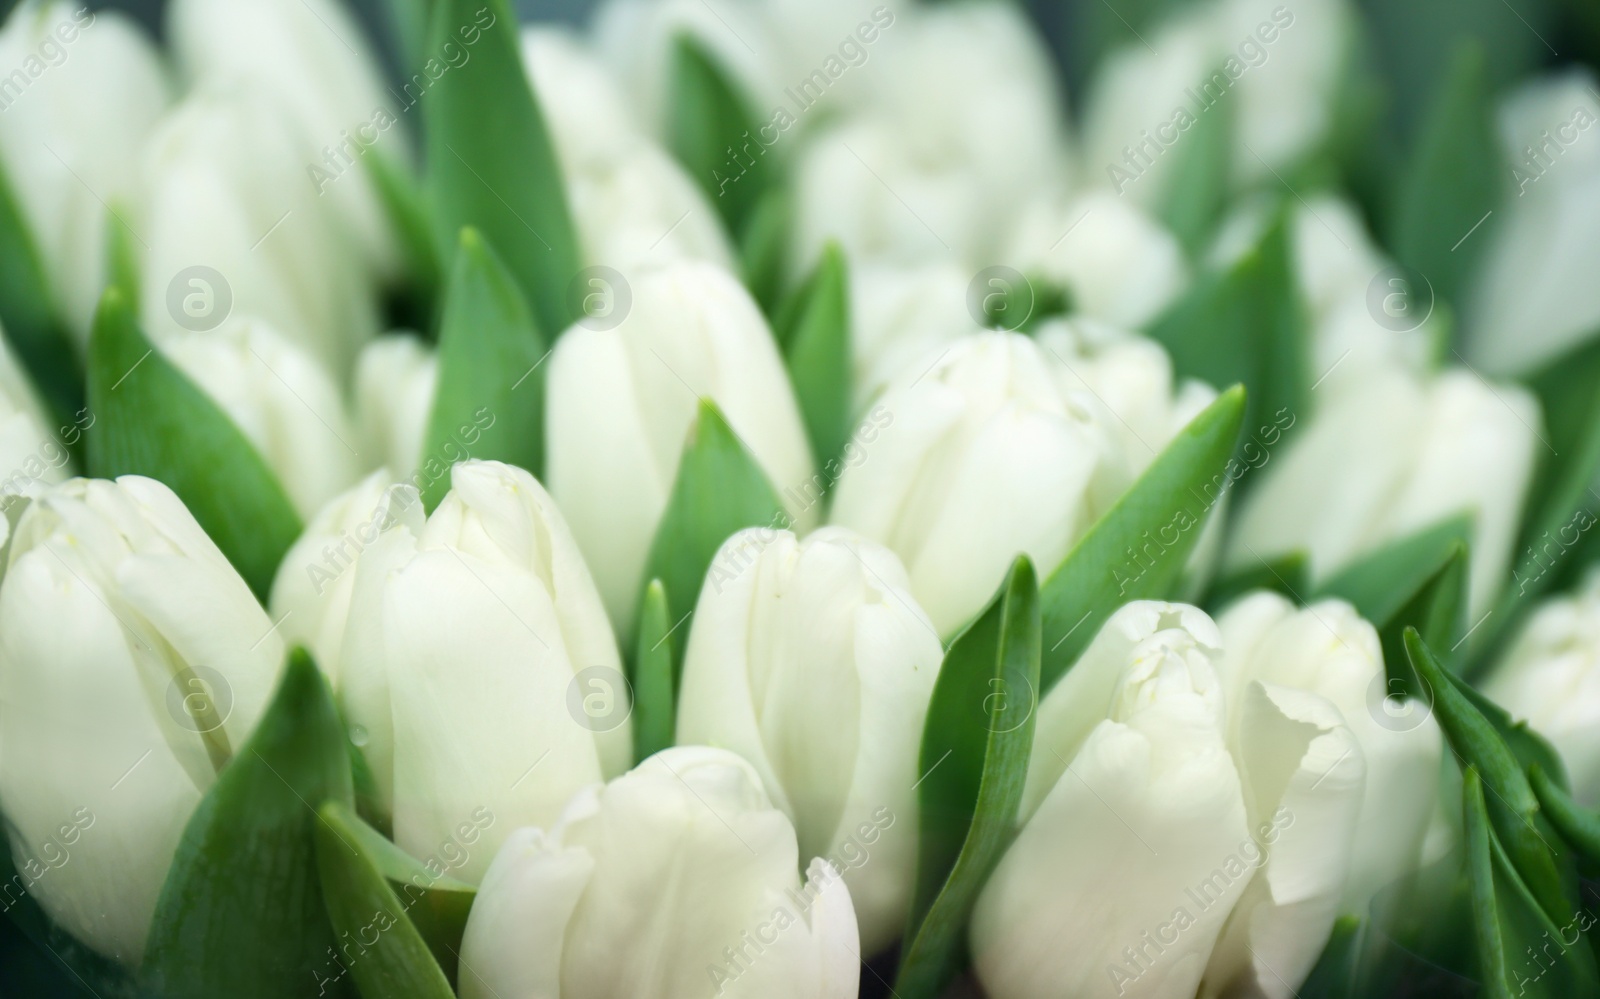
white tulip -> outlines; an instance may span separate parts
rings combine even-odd
[[[339,390],[319,362],[264,322],[238,316],[215,331],[176,334],[162,345],[169,358],[227,414],[254,446],[285,488],[287,495],[302,517],[307,517],[357,478],[361,460]]]
[[[525,69],[535,91],[546,124],[565,172],[572,174],[593,163],[613,163],[624,155],[644,136],[632,103],[622,92],[620,82],[587,44],[568,28],[540,24],[523,27],[519,39]]]
[[[214,87],[245,80],[277,95],[307,140],[304,162],[299,167],[303,182],[328,198],[342,229],[352,234],[370,270],[388,279],[398,276],[400,256],[394,233],[362,157],[373,154],[404,162],[407,142],[395,124],[400,109],[385,91],[376,58],[366,45],[366,35],[342,4],[321,0],[284,4],[274,0],[176,0],[166,10],[167,31],[177,62],[193,86]]]
[[[913,592],[941,634],[949,635],[985,605],[1017,553],[1027,553],[1045,575],[1054,570],[1084,531],[1112,504],[1183,423],[1180,414],[1203,404],[1203,389],[1183,390],[1175,401],[1164,362],[1146,368],[1139,343],[1108,349],[1101,360],[1085,359],[1099,350],[1064,327],[1049,344],[1016,333],[985,332],[960,339],[924,371],[907,370],[880,402],[888,418],[860,461],[845,470],[836,490],[830,519],[890,548],[905,562]],[[1144,443],[1128,450],[1118,417],[1135,422]],[[1108,401],[1123,411],[1113,416]]]
[[[356,258],[352,234],[306,179],[303,136],[276,96],[254,84],[239,83],[226,90],[193,93],[164,120],[145,151],[145,200],[138,230],[146,247],[142,269],[141,321],[159,341],[184,330],[212,330],[232,312],[259,317],[300,344],[343,380],[361,344],[376,331],[375,294]]]
[[[869,955],[892,943],[904,928],[915,874],[918,756],[923,722],[943,653],[937,633],[911,597],[904,571],[894,553],[837,528],[823,528],[800,542],[789,531],[744,530],[727,539],[714,559],[691,625],[678,708],[677,740],[735,750],[752,763],[777,806],[794,821],[802,856],[826,856],[842,872],[856,906],[864,953]]]
[[[35,245],[40,251],[52,293],[81,349],[86,349],[91,322],[105,284],[107,239],[115,210],[123,224],[136,225],[126,203],[138,192],[137,154],[170,98],[158,52],[134,22],[119,11],[76,9],[66,2],[16,4],[0,37],[0,143],[0,156]]]
[[[664,750],[608,785],[578,794],[555,825],[515,831],[493,862],[472,908],[462,945],[461,995],[466,999],[516,996],[543,999],[611,999],[620,995],[686,999],[710,995],[772,999],[854,999],[858,992],[859,950],[849,891],[833,869],[815,860],[803,885],[795,834],[786,817],[769,803],[755,770],[732,753],[697,746]]]
[[[1006,259],[1029,275],[1039,275],[1068,289],[1077,311],[1135,330],[1151,321],[1187,287],[1189,276],[1181,247],[1171,233],[1133,204],[1106,191],[1092,191],[1065,201],[1053,196],[1042,196],[1022,215]]]
[[[812,460],[789,379],[765,320],[744,287],[729,273],[706,263],[685,261],[630,276],[632,307],[613,329],[588,328],[581,322],[560,337],[548,366],[547,479],[591,567],[618,633],[631,632],[647,554],[674,483],[687,435],[701,398],[711,398],[753,455],[802,531],[815,522],[814,500],[803,497],[813,475]]]
[[[132,965],[140,961],[162,883],[188,818],[226,759],[240,748],[266,706],[283,657],[284,644],[238,574],[173,493],[155,480],[129,475],[116,481],[73,479],[35,498],[16,528],[0,598],[0,780],[15,862],[34,897],[55,922],[102,954]]]
[[[1576,798],[1588,808],[1600,807],[1600,575],[1592,575],[1576,593],[1549,598],[1534,612],[1483,689],[1486,695],[1548,739],[1561,755]]]
[[[1218,676],[1222,641],[1212,620],[1192,607],[1136,601],[1115,613],[1081,659],[1040,705],[1024,813],[1027,821],[978,898],[969,934],[974,967],[987,995],[1000,999],[1082,995],[1191,999],[1224,923],[1266,855],[1254,837],[1239,773],[1228,747],[1225,690]]]
[[[452,489],[421,528],[383,522],[357,559],[341,653],[331,666],[347,716],[361,731],[381,802],[392,815],[395,841],[418,857],[432,856],[460,824],[488,812],[487,848],[464,860],[456,876],[475,882],[486,871],[493,848],[519,824],[549,825],[575,789],[623,770],[630,756],[629,701],[615,641],[587,569],[556,505],[530,473],[498,462],[466,461],[452,468]]]
[[[1600,326],[1600,289],[1586,277],[1600,258],[1600,134],[1593,129],[1600,116],[1594,71],[1575,65],[1559,74],[1528,81],[1506,98],[1499,115],[1499,130],[1509,170],[1502,208],[1480,236],[1488,239],[1481,277],[1469,290],[1465,311],[1466,356],[1495,374],[1521,374],[1572,349]]]
[[[1313,580],[1321,581],[1361,556],[1452,515],[1465,512],[1473,518],[1468,609],[1476,621],[1498,591],[1508,567],[1523,503],[1541,442],[1538,400],[1520,387],[1487,384],[1468,371],[1453,368],[1427,380],[1397,366],[1378,364],[1361,368],[1361,375],[1318,389],[1329,394],[1305,428],[1264,468],[1263,477],[1242,507],[1227,561],[1240,568],[1297,550],[1307,552]]]
[[[421,535],[426,515],[415,487],[395,483],[387,469],[379,469],[331,500],[309,520],[304,531],[286,553],[274,579],[269,606],[284,642],[306,646],[333,684],[338,684],[338,669],[356,576],[353,570],[361,552],[375,544],[382,532],[400,526],[413,535]]]
[[[12,355],[4,335],[0,331],[0,501],[13,497],[33,495],[50,485],[61,481],[71,474],[71,457],[66,447],[78,443],[84,431],[93,427],[94,419],[87,409],[78,412],[74,425],[62,427],[54,434],[49,431],[52,421],[25,374]]]
[[[422,463],[426,436],[437,391],[438,363],[436,350],[415,335],[400,334],[380,336],[363,348],[356,362],[354,396],[362,440],[361,449],[373,457],[367,464],[392,469],[400,479],[408,478]]]
[[[929,363],[963,335],[979,331],[979,326],[968,310],[967,295],[973,275],[954,262],[945,260],[907,266],[885,263],[866,263],[850,267],[849,290],[853,384],[852,403],[854,413],[864,412],[897,377],[920,362]]]

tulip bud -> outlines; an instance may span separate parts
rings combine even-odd
[[[925,371],[906,370],[880,403],[893,418],[865,451],[865,459],[843,471],[834,498],[831,520],[891,548],[905,561],[913,592],[942,635],[950,634],[985,604],[1017,553],[1026,552],[1047,575],[1180,427],[1179,410],[1199,401],[1200,388],[1174,402],[1162,381],[1166,369],[1134,343],[1106,350],[1103,361],[1085,359],[1101,350],[1066,326],[1054,343],[1073,352],[1069,355],[1020,334],[988,332],[961,338]],[[1103,400],[1110,398],[1143,428],[1137,450],[1125,450]]]
[[[1466,370],[1450,369],[1427,381],[1397,366],[1378,364],[1363,369],[1363,377],[1330,384],[1316,416],[1263,471],[1263,476],[1241,509],[1228,561],[1240,568],[1299,549],[1308,553],[1313,580],[1320,581],[1363,555],[1459,512],[1471,513],[1473,521],[1468,604],[1474,619],[1490,605],[1506,572],[1539,441],[1540,412],[1537,400],[1525,390],[1510,385],[1488,385]]]
[[[70,439],[60,440],[46,429],[52,421],[14,357],[0,331],[0,503],[17,496],[30,496],[70,475],[70,457],[64,446],[80,439],[82,430],[94,422],[86,411],[80,412],[77,425],[62,429]]]
[[[8,908],[24,886],[57,924],[107,957],[138,964],[163,881],[188,818],[224,763],[241,746],[265,708],[283,657],[283,642],[241,578],[171,490],[155,480],[128,475],[116,481],[73,479],[36,497],[16,527],[0,599],[0,784],[19,878],[4,888]]]
[[[452,468],[452,489],[420,529],[379,524],[376,538],[357,559],[342,653],[337,664],[339,695],[373,771],[380,802],[392,813],[395,842],[419,857],[432,856],[460,824],[488,812],[486,846],[462,861],[456,876],[473,882],[483,875],[495,846],[518,824],[549,825],[575,789],[624,769],[630,757],[629,696],[615,642],[587,568],[556,505],[529,472],[497,462],[467,460]]]
[[[939,261],[910,266],[873,262],[851,268],[849,283],[853,382],[852,411],[864,412],[902,372],[915,368],[919,372],[961,336],[978,331],[977,323],[968,312],[966,297],[973,276],[951,261]]]
[[[179,66],[194,85],[210,88],[245,81],[277,96],[303,136],[302,183],[327,196],[341,229],[352,235],[369,270],[388,279],[399,275],[400,254],[383,205],[362,157],[377,154],[402,162],[407,156],[406,141],[395,126],[403,108],[385,94],[376,58],[366,45],[366,36],[342,4],[321,0],[304,0],[290,5],[268,0],[175,0],[166,10],[167,33]]]
[[[699,599],[688,644],[679,703],[677,740],[734,750],[753,764],[777,806],[794,821],[802,857],[826,857],[842,872],[856,906],[864,953],[869,955],[893,942],[905,924],[915,874],[918,756],[923,722],[943,653],[936,631],[912,599],[903,568],[893,553],[839,528],[823,528],[800,542],[789,531],[745,530],[733,535],[719,550]]]
[[[1469,291],[1465,317],[1465,350],[1471,361],[1496,374],[1522,374],[1583,343],[1600,326],[1600,290],[1586,277],[1600,260],[1600,153],[1594,141],[1594,127],[1600,116],[1595,73],[1577,64],[1561,72],[1532,80],[1515,89],[1499,109],[1499,132],[1509,176],[1501,211],[1489,222],[1481,277]]]
[[[360,460],[340,393],[320,363],[263,322],[238,317],[216,331],[177,334],[162,346],[172,361],[214,401],[242,431],[276,475],[298,512],[306,518],[356,478]]]
[[[1025,824],[979,896],[970,930],[973,964],[987,995],[1000,999],[1062,996],[1193,996],[1223,925],[1264,855],[1252,839],[1240,776],[1227,745],[1225,690],[1217,675],[1222,641],[1212,620],[1194,608],[1144,601],[1128,604],[1111,617],[1090,647],[1040,705],[1028,783],[1044,789],[1034,810],[1024,801]]]
[[[416,336],[402,334],[379,337],[363,348],[356,364],[354,393],[364,452],[372,454],[372,462],[393,470],[398,478],[406,479],[422,463],[424,443],[437,391],[438,364],[436,351]]]
[[[155,48],[133,21],[117,10],[90,10],[62,2],[16,4],[0,33],[0,62],[11,74],[0,101],[0,152],[11,187],[41,258],[53,296],[80,347],[86,347],[93,315],[105,285],[108,205],[131,225],[125,203],[138,189],[136,165],[140,149],[169,100],[166,76]]]
[[[682,999],[711,995],[768,999],[854,999],[858,993],[859,949],[849,890],[834,869],[814,860],[802,885],[795,833],[784,814],[770,805],[756,771],[733,753],[695,746],[664,750],[604,787],[581,792],[549,830],[517,829],[494,859],[471,911],[462,945],[461,995],[466,999],[518,996],[578,999],[636,996]]]
[[[161,341],[183,330],[214,330],[233,312],[262,319],[306,349],[339,378],[345,377],[361,344],[377,330],[374,295],[362,270],[349,262],[355,254],[350,233],[307,179],[303,135],[277,98],[256,83],[238,83],[225,90],[194,93],[168,115],[145,148],[145,203],[138,229],[148,247],[142,270],[141,317],[144,327]]]
[[[1189,280],[1182,249],[1171,233],[1134,205],[1107,192],[1093,191],[1067,200],[1043,195],[1022,215],[1007,257],[1028,274],[1038,274],[1068,290],[1078,311],[1132,330],[1146,325],[1182,292]]]
[[[560,338],[548,365],[548,481],[592,570],[614,625],[624,635],[631,630],[647,554],[673,485],[687,434],[702,397],[713,400],[759,464],[803,530],[816,518],[798,495],[812,477],[812,460],[792,389],[769,328],[749,294],[732,275],[707,263],[679,262],[631,277],[631,307],[614,328],[590,328],[581,321]]]
[[[1528,620],[1501,663],[1484,686],[1484,693],[1515,717],[1524,721],[1553,744],[1561,756],[1575,797],[1588,808],[1600,807],[1600,576],[1592,575],[1583,587],[1574,593],[1545,600]]]

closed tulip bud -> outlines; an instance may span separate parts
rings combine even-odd
[[[858,994],[859,950],[849,891],[834,869],[814,860],[803,884],[794,828],[763,792],[760,776],[735,754],[697,746],[664,750],[604,787],[587,789],[547,829],[521,828],[510,837],[490,867],[471,911],[462,945],[461,995],[466,999],[519,996],[547,999],[609,999],[624,996],[694,999],[709,995],[766,999],[854,999]]]
[[[1472,361],[1497,374],[1523,374],[1585,341],[1600,323],[1600,290],[1586,277],[1600,261],[1600,149],[1596,148],[1594,127],[1600,116],[1594,71],[1575,64],[1561,72],[1532,80],[1515,89],[1500,107],[1498,123],[1507,181],[1501,209],[1488,226],[1482,273],[1469,292],[1464,318],[1465,352]]]
[[[1415,870],[1434,809],[1443,744],[1440,728],[1424,701],[1403,699],[1389,683],[1377,632],[1347,602],[1326,599],[1301,610],[1276,593],[1256,593],[1235,602],[1219,620],[1229,665],[1228,674],[1237,701],[1252,680],[1318,695],[1338,709],[1367,766],[1341,911],[1362,916],[1372,895]]]
[[[13,497],[33,495],[71,475],[70,458],[65,445],[76,443],[93,421],[86,410],[79,413],[77,424],[63,429],[61,438],[49,432],[51,420],[25,374],[17,364],[0,331],[0,504]]]
[[[966,269],[948,260],[916,265],[869,263],[851,268],[849,281],[854,412],[864,412],[903,371],[933,362],[941,352],[962,336],[977,331],[978,325],[968,312],[966,299],[972,276]]]
[[[539,483],[526,471],[499,462],[466,461],[452,468],[452,488],[418,532],[402,523],[379,534],[359,555],[338,671],[340,697],[372,767],[380,801],[391,812],[396,843],[419,857],[432,856],[461,823],[488,816],[484,845],[462,859],[454,875],[474,882],[485,872],[494,848],[519,824],[549,825],[574,790],[622,770],[630,757],[629,700],[616,645],[593,583],[561,514]]]
[[[815,521],[815,513],[798,496],[812,476],[812,459],[788,376],[764,318],[748,293],[730,273],[707,263],[679,262],[631,277],[631,307],[614,328],[589,328],[581,322],[562,335],[550,360],[547,391],[548,483],[590,565],[615,627],[624,635],[631,630],[647,554],[672,489],[687,435],[702,397],[714,401],[804,530]]]
[[[138,964],[165,875],[189,816],[225,762],[238,751],[266,706],[283,657],[284,645],[247,586],[171,490],[154,480],[128,475],[116,481],[72,479],[34,499],[15,530],[0,599],[0,784],[19,879],[4,887],[8,906],[23,885],[57,924],[104,955],[129,964]]]
[[[969,933],[974,966],[987,995],[999,999],[1074,996],[1192,997],[1225,921],[1252,879],[1252,832],[1240,775],[1228,746],[1226,690],[1218,676],[1222,641],[1213,622],[1195,608],[1138,601],[1114,613],[1079,662],[1041,702],[1023,812],[1026,822],[979,896]]]
[[[125,224],[133,224],[125,205],[138,191],[137,155],[169,100],[166,75],[155,47],[131,19],[115,9],[95,11],[65,2],[15,4],[0,34],[0,61],[7,83],[0,96],[0,159],[46,273],[50,292],[81,347],[86,348],[93,315],[105,286],[107,232],[112,219],[108,206],[115,206]]]
[[[1177,409],[1192,404],[1184,398],[1175,403],[1158,370],[1138,374],[1136,387],[1125,385],[1115,347],[1107,353],[1066,329],[1054,343],[1074,353],[1056,352],[1021,334],[985,332],[960,339],[924,371],[908,370],[882,397],[881,406],[892,418],[865,451],[865,459],[845,469],[834,497],[831,520],[893,549],[906,565],[913,593],[943,636],[951,633],[984,606],[1016,554],[1026,552],[1047,575],[1181,425]],[[1171,419],[1152,418],[1143,442],[1128,452],[1103,400],[1115,396],[1130,414],[1168,410]],[[1130,361],[1127,369],[1139,372],[1144,362]],[[1147,387],[1161,399],[1142,398]]]
[[[1532,615],[1483,690],[1494,701],[1550,741],[1562,757],[1575,797],[1588,808],[1600,807],[1600,576],[1592,576],[1578,592],[1548,599]]]
[[[1161,224],[1134,205],[1106,191],[1091,191],[1068,200],[1044,195],[1022,216],[1007,257],[1028,274],[1037,274],[1069,290],[1078,311],[1129,329],[1137,329],[1151,321],[1186,288],[1189,278],[1181,246]]]
[[[401,261],[394,233],[364,157],[383,156],[400,162],[406,158],[406,140],[396,123],[406,107],[385,92],[376,57],[366,44],[366,35],[342,4],[325,0],[305,0],[290,5],[271,0],[175,0],[166,10],[167,32],[179,67],[193,84],[207,88],[242,82],[253,84],[275,94],[298,126],[304,157],[299,169],[302,183],[327,196],[341,228],[352,236],[369,271],[387,278],[397,277]]]
[[[837,528],[823,528],[800,542],[790,532],[753,529],[734,534],[718,552],[698,603],[686,654],[677,725],[678,741],[731,749],[752,763],[778,807],[793,819],[802,857],[825,857],[844,874],[860,922],[863,953],[870,955],[892,942],[904,927],[915,873],[917,760],[923,722],[944,651],[932,626],[911,596],[903,568],[892,552]]]
[[[358,446],[373,457],[369,463],[390,468],[398,479],[408,479],[423,461],[422,451],[437,390],[438,364],[436,351],[417,336],[401,334],[381,336],[364,347],[356,363],[354,396],[362,443]]]
[[[228,415],[255,447],[282,484],[298,512],[306,518],[358,476],[360,458],[339,391],[323,366],[302,348],[287,340],[264,322],[238,317],[215,331],[176,334],[162,346],[173,362]]]
[[[214,330],[232,313],[258,317],[305,348],[340,379],[346,377],[360,345],[376,331],[375,293],[355,259],[351,233],[307,180],[304,135],[277,97],[253,81],[190,94],[158,127],[144,153],[145,196],[137,229],[145,245],[140,299],[142,324],[160,341],[183,330]]]
[[[1313,418],[1263,470],[1263,477],[1241,508],[1228,562],[1242,567],[1299,549],[1308,553],[1313,579],[1319,581],[1382,546],[1461,512],[1473,520],[1468,604],[1474,619],[1488,608],[1505,575],[1539,443],[1540,410],[1537,400],[1523,388],[1485,383],[1469,371],[1454,369],[1424,379],[1399,366],[1376,364],[1322,391],[1330,392]]]

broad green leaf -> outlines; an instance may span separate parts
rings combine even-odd
[[[544,397],[542,372],[537,369],[547,350],[513,278],[484,238],[471,227],[462,230],[446,293],[440,333],[438,386],[423,451],[424,461],[450,464],[468,457],[500,460],[542,475]],[[422,499],[431,511],[451,488],[450,475],[431,475]]]
[[[1432,699],[1433,713],[1461,764],[1476,770],[1490,792],[1488,809],[1498,838],[1505,846],[1518,873],[1547,915],[1563,924],[1574,915],[1575,878],[1567,858],[1556,855],[1551,844],[1558,839],[1544,817],[1521,762],[1492,722],[1463,691],[1460,682],[1449,673],[1413,627],[1405,631],[1405,647],[1412,665]]]
[[[1500,839],[1485,797],[1485,787],[1476,768],[1468,768],[1464,775],[1463,802],[1474,932],[1485,996],[1491,999],[1531,996],[1540,999],[1573,999],[1600,995],[1593,953],[1581,936],[1594,920],[1575,912],[1562,922],[1554,921],[1537,902]]]
[[[505,0],[434,0],[428,51],[436,53],[462,46],[462,32],[476,33],[470,60],[439,75],[424,95],[428,190],[434,213],[435,241],[440,248],[441,270],[447,272],[462,226],[476,226],[500,255],[523,292],[540,326],[554,341],[569,325],[567,288],[580,269],[579,250],[556,153],[520,56],[517,21]]]
[[[667,143],[693,180],[705,191],[719,215],[740,245],[760,201],[773,184],[777,171],[775,159],[759,136],[761,123],[739,86],[711,52],[691,34],[683,33],[674,38],[667,94]]]
[[[1266,590],[1277,592],[1287,597],[1298,599],[1299,595],[1310,591],[1310,572],[1308,555],[1301,550],[1258,563],[1232,573],[1214,583],[1206,597],[1206,607],[1214,612],[1222,611],[1237,598],[1253,591]]]
[[[387,880],[385,873],[364,847],[369,840],[357,836],[355,829],[364,825],[346,805],[330,800],[319,807],[315,829],[316,863],[328,916],[339,941],[340,965],[332,975],[316,973],[318,989],[348,973],[363,999],[454,999],[451,985]]]
[[[1191,258],[1198,258],[1208,245],[1216,224],[1227,205],[1231,187],[1233,164],[1235,101],[1221,100],[1198,118],[1173,152],[1175,159],[1159,211],[1160,216]]]
[[[817,465],[825,466],[840,455],[851,432],[851,336],[847,266],[839,245],[829,242],[815,270],[779,312],[774,324],[796,392]]]
[[[109,212],[106,220],[107,260],[108,285],[122,290],[126,296],[131,311],[137,314],[139,309],[140,269],[141,256],[136,246],[137,236],[123,220],[125,211]]]
[[[784,293],[791,223],[791,207],[788,192],[781,186],[772,186],[755,206],[738,241],[740,264],[744,282],[757,302],[769,315],[775,311]]]
[[[744,563],[713,567],[713,560],[725,539],[746,527],[788,528],[789,520],[769,479],[712,402],[702,399],[696,423],[690,429],[671,495],[647,557],[645,580],[659,580],[665,589],[669,618],[676,624],[695,609],[704,582],[719,588],[725,574],[742,571]],[[686,628],[676,628],[670,637],[675,691],[681,681]]]
[[[1542,438],[1550,445],[1537,448],[1539,466],[1528,490],[1527,509],[1510,579],[1485,625],[1486,633],[1475,647],[1469,675],[1474,675],[1498,660],[1505,639],[1514,633],[1533,599],[1549,589],[1574,580],[1585,566],[1580,544],[1599,518],[1600,497],[1591,488],[1600,476],[1600,358],[1600,338],[1582,345],[1523,380],[1538,396],[1544,421]]]
[[[1530,782],[1548,819],[1565,841],[1593,863],[1600,863],[1600,815],[1582,808],[1559,781],[1548,774],[1537,762],[1529,768]]]
[[[420,184],[397,158],[372,148],[361,160],[402,250],[402,258],[405,263],[407,304],[414,307],[413,325],[419,330],[431,330],[436,316],[436,300],[442,275],[433,226]],[[410,0],[420,5],[425,0]]]
[[[916,879],[907,932],[894,992],[903,999],[934,999],[965,961],[965,927],[977,896],[1014,834],[1031,751],[1040,684],[1041,626],[1039,594],[1032,563],[1019,555],[987,609],[953,640],[947,651],[929,705],[919,755],[919,842]]]
[[[633,665],[633,729],[635,760],[640,762],[659,751],[674,745],[675,716],[673,649],[668,640],[674,623],[669,619],[667,596],[661,580],[654,578],[646,588],[640,611],[640,621]]]
[[[124,295],[115,288],[106,290],[96,317],[90,346],[89,407],[97,421],[88,436],[88,474],[105,479],[132,473],[158,479],[175,492],[261,600],[265,601],[282,557],[301,531],[301,522],[278,480],[251,443],[218,406],[151,345],[138,325]]]
[[[1177,584],[1209,514],[1244,464],[1232,458],[1247,404],[1243,387],[1228,388],[1181,431],[1128,490],[1086,533],[1042,585],[1040,596],[1046,641],[1041,670],[1042,691],[1048,691],[1077,659],[1112,611],[1132,600],[1166,598]]]
[[[1485,56],[1481,46],[1462,41],[1453,52],[1448,73],[1440,79],[1400,177],[1394,199],[1388,242],[1399,262],[1422,274],[1437,298],[1449,303],[1460,313],[1467,284],[1490,234],[1481,225],[1498,206],[1507,176],[1493,122]]]
[[[157,993],[169,999],[278,999],[309,994],[313,969],[333,968],[330,953],[337,942],[325,908],[315,860],[316,805],[331,800],[350,805],[353,795],[343,727],[323,677],[303,649],[292,650],[277,689],[257,728],[219,775],[188,821],[158,901],[142,970]],[[329,995],[352,994],[336,983]]]
[[[1202,276],[1185,296],[1154,322],[1148,334],[1168,348],[1178,374],[1220,386],[1242,383],[1251,394],[1244,424],[1251,427],[1286,416],[1297,417],[1307,411],[1305,400],[1309,392],[1307,337],[1294,275],[1285,211],[1281,211],[1256,244],[1226,269]]]
[[[13,191],[7,172],[0,164],[0,324],[21,365],[28,372],[56,419],[65,421],[83,407],[85,394],[83,373],[55,303],[42,257]]]

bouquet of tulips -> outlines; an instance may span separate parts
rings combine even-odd
[[[1364,999],[1377,996],[1600,997],[1600,531],[1600,89],[1600,18],[1567,0],[1153,0],[1029,6],[1004,0],[604,0],[579,27],[519,21],[505,0],[392,0],[379,11],[331,0],[169,0],[161,47],[126,13],[22,0],[0,29],[0,995],[121,999],[857,999]]]

